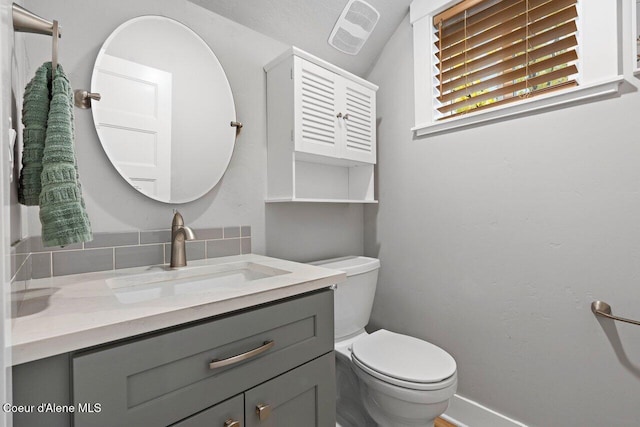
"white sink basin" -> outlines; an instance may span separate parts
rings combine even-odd
[[[121,303],[128,304],[141,302],[166,297],[189,294],[230,291],[262,279],[290,273],[289,271],[278,269],[254,262],[235,262],[223,264],[188,267],[180,269],[170,269],[166,267],[151,267],[148,272],[122,277],[107,279],[106,283],[113,291],[116,297]]]

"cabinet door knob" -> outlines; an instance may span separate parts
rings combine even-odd
[[[343,116],[341,112],[337,112],[339,113],[335,116],[338,118],[342,118]]]
[[[270,416],[271,412],[271,406],[267,404],[259,403],[256,407],[256,413],[261,421],[265,420]]]
[[[344,115],[343,118],[345,120],[349,120],[349,115],[348,113]]]
[[[235,420],[231,419],[227,419],[229,420],[226,420],[223,427],[242,427],[240,421]]]

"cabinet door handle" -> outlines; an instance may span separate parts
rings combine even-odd
[[[343,116],[341,112],[337,112],[339,113],[335,116],[338,118],[342,118]]]
[[[348,113],[344,115],[343,118],[345,120],[349,120],[349,116],[350,117]]]
[[[214,369],[234,364],[251,358],[261,354],[267,351],[272,348],[275,344],[274,340],[263,341],[265,342],[261,346],[238,355],[232,356],[228,358],[222,359],[214,359],[210,362],[209,367],[210,369]]]
[[[226,420],[223,427],[242,427],[240,421],[235,420],[231,419],[227,419],[229,420]]]
[[[258,416],[260,421],[266,420],[270,415],[271,413],[271,406],[268,404],[266,404],[261,403],[256,406],[256,413]]]

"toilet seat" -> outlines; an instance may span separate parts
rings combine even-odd
[[[448,387],[457,381],[455,360],[444,350],[428,342],[412,337],[381,329],[354,342],[352,348],[352,360],[355,365],[370,375],[384,382],[404,388],[415,390],[436,390]]]

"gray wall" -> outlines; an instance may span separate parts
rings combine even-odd
[[[532,426],[638,426],[640,385],[640,327],[597,320],[590,311],[591,300],[602,299],[611,303],[615,313],[640,318],[640,119],[639,80],[627,72],[631,92],[616,98],[426,138],[413,138],[409,129],[413,126],[413,70],[411,26],[406,18],[386,47],[368,79],[379,85],[378,186],[379,206],[365,207],[365,255],[380,257],[382,264],[371,325],[414,335],[443,347],[458,360],[460,394]],[[629,52],[630,37],[625,39],[624,52]]]
[[[288,48],[283,44],[184,0],[102,1],[71,0],[63,2],[53,2],[46,0],[25,0],[25,6],[43,16],[59,19],[63,29],[63,37],[60,43],[60,63],[64,66],[74,88],[89,88],[92,68],[99,49],[106,38],[121,23],[135,16],[154,14],[167,16],[188,25],[211,46],[227,73],[235,99],[238,119],[245,124],[237,143],[229,168],[220,183],[209,193],[198,201],[178,206],[187,223],[197,228],[246,224],[252,225],[253,249],[254,253],[266,253],[265,217],[266,171],[266,81],[262,66]],[[163,204],[144,197],[126,183],[111,165],[103,151],[94,129],[90,111],[76,110],[76,148],[84,195],[94,231],[112,231],[165,228],[169,226],[174,205]],[[303,231],[319,238],[315,242],[319,257],[334,252],[334,242],[316,231],[325,229],[322,223],[327,215],[339,219],[347,230],[360,230],[349,234],[349,248],[362,252],[362,215],[351,215],[344,220],[341,207],[326,207],[321,209],[322,215],[312,212],[301,215],[294,205],[277,211],[292,221],[304,225]],[[50,57],[50,40],[40,36],[25,37],[27,60],[23,72],[30,77],[37,66]],[[29,212],[29,233],[36,236],[41,231],[36,208]],[[274,253],[281,253],[278,230],[272,230]],[[300,244],[305,248],[307,238],[302,233],[297,240],[287,240],[288,246]],[[314,258],[312,251],[308,256]]]
[[[300,262],[304,262],[350,255],[361,255],[363,251],[363,206],[357,204],[291,203],[272,203],[267,205],[266,212],[267,254],[274,257],[287,259]]]

